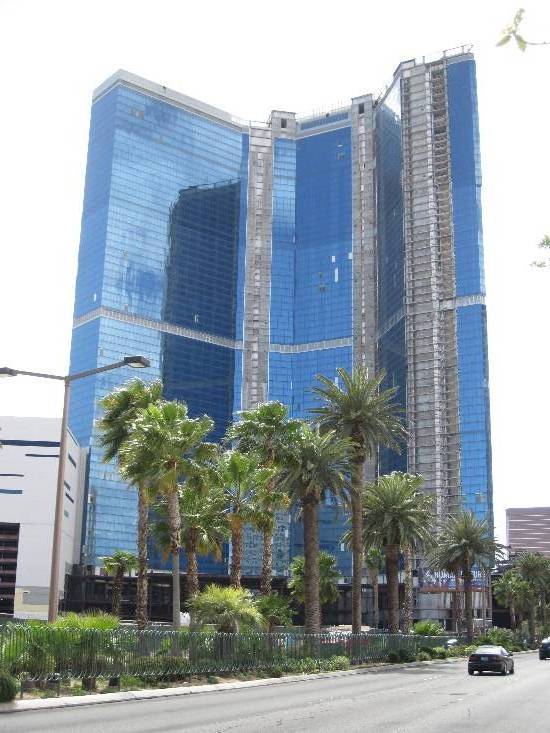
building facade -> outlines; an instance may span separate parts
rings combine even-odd
[[[506,534],[509,551],[511,556],[521,552],[540,553],[550,558],[550,507],[545,507],[513,508],[506,509]]]
[[[461,505],[492,521],[491,467],[475,63],[471,54],[464,51],[432,62],[402,62],[387,93],[377,100],[368,94],[352,99],[349,106],[303,119],[290,112],[274,111],[266,124],[246,123],[220,110],[120,70],[96,90],[93,98],[70,371],[95,368],[129,353],[143,353],[152,363],[144,378],[162,377],[166,396],[187,401],[191,415],[210,414],[217,424],[210,439],[219,440],[237,412],[269,399],[286,403],[293,417],[307,418],[315,400],[311,388],[318,373],[337,379],[336,369],[360,364],[387,371],[387,383],[398,387],[411,438],[401,455],[382,451],[380,470],[406,469],[422,473],[442,515]],[[94,426],[100,397],[133,375],[117,370],[74,382],[69,424],[80,442],[91,447],[84,557],[90,563],[117,548],[135,548],[136,496],[119,480],[115,467],[103,464]],[[341,506],[330,503],[320,510],[321,547],[336,555],[343,577],[351,575],[351,558],[340,542],[347,516]],[[300,524],[290,514],[280,514],[274,534],[274,573],[287,573],[289,558],[304,551]],[[250,529],[245,538],[245,574],[260,571],[261,538]],[[227,557],[219,563],[206,557],[201,570],[214,573],[226,572]]]
[[[61,420],[56,418],[36,418],[0,417],[0,614],[13,615],[18,618],[47,618],[61,425]],[[74,564],[80,562],[83,501],[87,451],[80,448],[73,435],[69,432],[65,481],[59,587],[62,595],[66,573],[70,573]]]

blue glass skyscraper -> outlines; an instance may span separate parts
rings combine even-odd
[[[466,52],[429,62],[403,62],[398,68],[388,92],[378,100],[367,94],[353,99],[348,107],[301,119],[291,112],[274,111],[265,125],[245,123],[218,109],[120,70],[94,92],[75,305],[71,372],[101,366],[130,353],[142,353],[152,361],[145,378],[162,378],[166,396],[187,401],[191,415],[210,414],[217,424],[210,439],[219,440],[238,411],[270,399],[286,402],[293,417],[307,418],[315,398],[310,388],[320,373],[336,379],[336,369],[361,364],[386,370],[388,383],[397,386],[409,430],[408,448],[399,455],[382,450],[378,470],[406,469],[422,473],[442,515],[462,505],[492,520],[490,439],[475,67],[472,55]],[[136,496],[118,477],[114,466],[103,464],[95,427],[99,398],[134,375],[118,370],[75,382],[69,422],[81,445],[90,445],[90,453],[84,558],[90,563],[118,548],[135,548]],[[321,508],[321,547],[337,556],[343,576],[351,575],[350,558],[340,543],[346,518],[343,508],[330,504]],[[274,572],[285,574],[291,556],[303,552],[299,521],[283,513],[278,519],[274,543]],[[259,573],[262,541],[251,529],[246,535],[244,572]],[[202,560],[202,571],[225,572],[224,561]]]

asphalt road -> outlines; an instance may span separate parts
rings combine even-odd
[[[204,733],[231,731],[237,733],[313,731],[347,733],[351,731],[390,733],[404,732],[445,733],[479,731],[486,733],[529,733],[550,731],[550,661],[540,662],[536,654],[515,656],[516,672],[514,676],[467,675],[465,661],[396,669],[385,668],[373,673],[295,682],[280,685],[225,691],[212,690],[203,694],[153,700],[114,703],[11,714],[0,716],[0,731],[12,733],[69,733],[126,733],[189,731]]]

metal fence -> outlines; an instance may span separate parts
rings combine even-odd
[[[283,633],[252,633],[230,634],[153,629],[147,630],[118,629],[113,631],[64,629],[57,629],[42,625],[11,625],[0,628],[0,668],[21,679],[36,680],[107,677],[130,675],[153,679],[180,679],[190,675],[279,670],[284,671],[313,671],[313,667],[327,665],[334,656],[346,657],[353,664],[386,659],[391,651],[406,650],[415,655],[421,647],[442,646],[447,638],[409,635],[329,633],[314,635]]]

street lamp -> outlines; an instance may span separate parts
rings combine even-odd
[[[55,380],[64,382],[64,397],[61,430],[60,447],[57,482],[53,539],[48,614],[48,622],[54,622],[57,617],[59,597],[59,573],[63,508],[64,483],[67,448],[66,434],[67,436],[68,412],[70,393],[70,386],[73,381],[125,366],[129,366],[133,368],[145,368],[150,366],[150,362],[145,356],[126,356],[120,361],[104,366],[65,376],[19,370],[6,367],[0,368],[0,377],[28,376]]]

